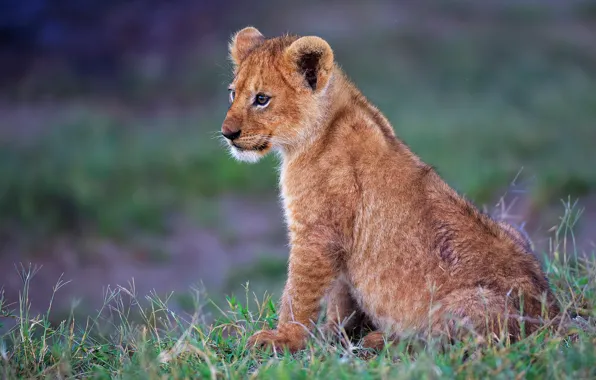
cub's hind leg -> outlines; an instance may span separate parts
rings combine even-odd
[[[478,288],[457,290],[448,295],[442,300],[438,318],[433,323],[433,333],[446,334],[452,339],[459,339],[468,334],[472,333],[481,340],[492,339],[506,339],[519,340],[522,336],[522,324],[526,334],[533,332],[538,326],[538,322],[526,315],[522,317],[518,298],[512,295],[508,296],[479,286]],[[537,302],[533,299],[532,303]]]

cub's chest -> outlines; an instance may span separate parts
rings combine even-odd
[[[280,178],[280,195],[285,216],[286,221],[289,225],[294,222],[306,222],[313,219],[318,219],[318,216],[331,206],[331,198],[332,191],[329,190],[328,181],[316,174],[303,171],[296,173],[289,170],[282,170]]]
[[[321,212],[321,192],[307,187],[298,188],[281,185],[281,198],[285,219],[287,224],[290,225],[297,223],[303,223],[310,219],[311,219]]]

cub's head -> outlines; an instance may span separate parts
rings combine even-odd
[[[334,66],[333,52],[327,42],[318,37],[285,36],[267,39],[255,28],[248,27],[238,32],[233,36],[229,46],[230,57],[234,66],[234,78],[229,87],[229,108],[221,130],[235,158],[242,161],[255,162],[273,149],[283,150],[304,144],[312,132],[312,128],[322,111],[321,102],[331,78]]]

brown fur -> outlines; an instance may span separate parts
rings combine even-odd
[[[281,155],[280,184],[291,246],[287,284],[282,297],[277,330],[257,332],[248,344],[270,345],[295,351],[304,347],[308,333],[317,319],[321,299],[328,297],[327,320],[331,327],[351,316],[353,321],[368,319],[377,330],[363,340],[365,345],[378,346],[386,336],[409,330],[456,334],[457,321],[482,334],[506,334],[514,338],[520,337],[520,308],[526,318],[526,332],[534,331],[541,317],[551,317],[558,311],[549,285],[526,239],[510,225],[493,221],[447,185],[432,168],[423,162],[395,135],[387,119],[364,97],[335,64],[331,47],[321,38],[289,36],[266,39],[255,28],[247,28],[235,34],[230,45],[235,77],[231,86],[235,95],[222,127],[225,132],[240,132],[240,137],[229,142],[233,154],[240,160],[255,161],[273,149]],[[256,107],[254,99],[259,92],[271,97],[266,107]]]

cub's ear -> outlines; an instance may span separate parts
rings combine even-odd
[[[331,75],[334,61],[333,52],[328,43],[324,40],[315,36],[306,36],[298,39],[291,44],[286,50],[284,54],[289,63],[297,68],[298,72],[305,78],[305,81],[312,90],[316,92],[325,88]]]
[[[230,57],[236,67],[248,56],[251,51],[265,41],[265,37],[254,27],[246,27],[233,35],[230,43],[229,44],[229,51]]]

